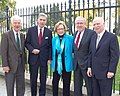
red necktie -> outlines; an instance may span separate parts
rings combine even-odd
[[[79,47],[79,45],[78,45],[80,37],[81,32],[79,32],[77,36],[76,34],[76,40],[75,44],[78,49]]]
[[[39,42],[39,44],[41,44],[42,38],[42,29],[40,29],[39,38],[38,36]]]

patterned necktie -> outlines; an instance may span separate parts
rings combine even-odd
[[[75,40],[76,40],[75,44],[78,49],[79,47],[79,43],[81,31],[80,33],[79,31],[78,36],[77,34]]]
[[[17,32],[16,35],[16,41],[19,51],[20,49],[20,40]]]
[[[40,45],[42,41],[42,29],[40,29],[40,32],[38,37],[39,43]]]

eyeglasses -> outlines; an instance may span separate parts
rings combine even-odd
[[[56,30],[64,30],[64,28],[59,28]]]

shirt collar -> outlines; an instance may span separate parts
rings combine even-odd
[[[105,32],[105,28],[102,32],[97,34],[97,36],[98,34],[101,38]]]
[[[44,29],[44,28],[45,27],[41,28],[38,26],[38,30],[42,29],[42,33]]]
[[[20,34],[20,32],[17,32],[13,29],[13,32],[16,37],[16,34],[18,33],[18,37]]]

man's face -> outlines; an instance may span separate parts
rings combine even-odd
[[[97,19],[93,21],[93,27],[95,32],[97,33],[101,33],[104,29],[104,22],[102,20],[98,19]]]
[[[19,20],[13,20],[12,24],[12,28],[17,32],[19,32],[21,28],[21,21]]]
[[[75,22],[75,23],[77,30],[77,31],[81,32],[85,29],[86,25],[86,22],[82,19],[80,19]]]
[[[47,21],[47,18],[43,16],[41,16],[38,18],[38,22],[37,22],[39,27],[42,28],[46,25]]]

